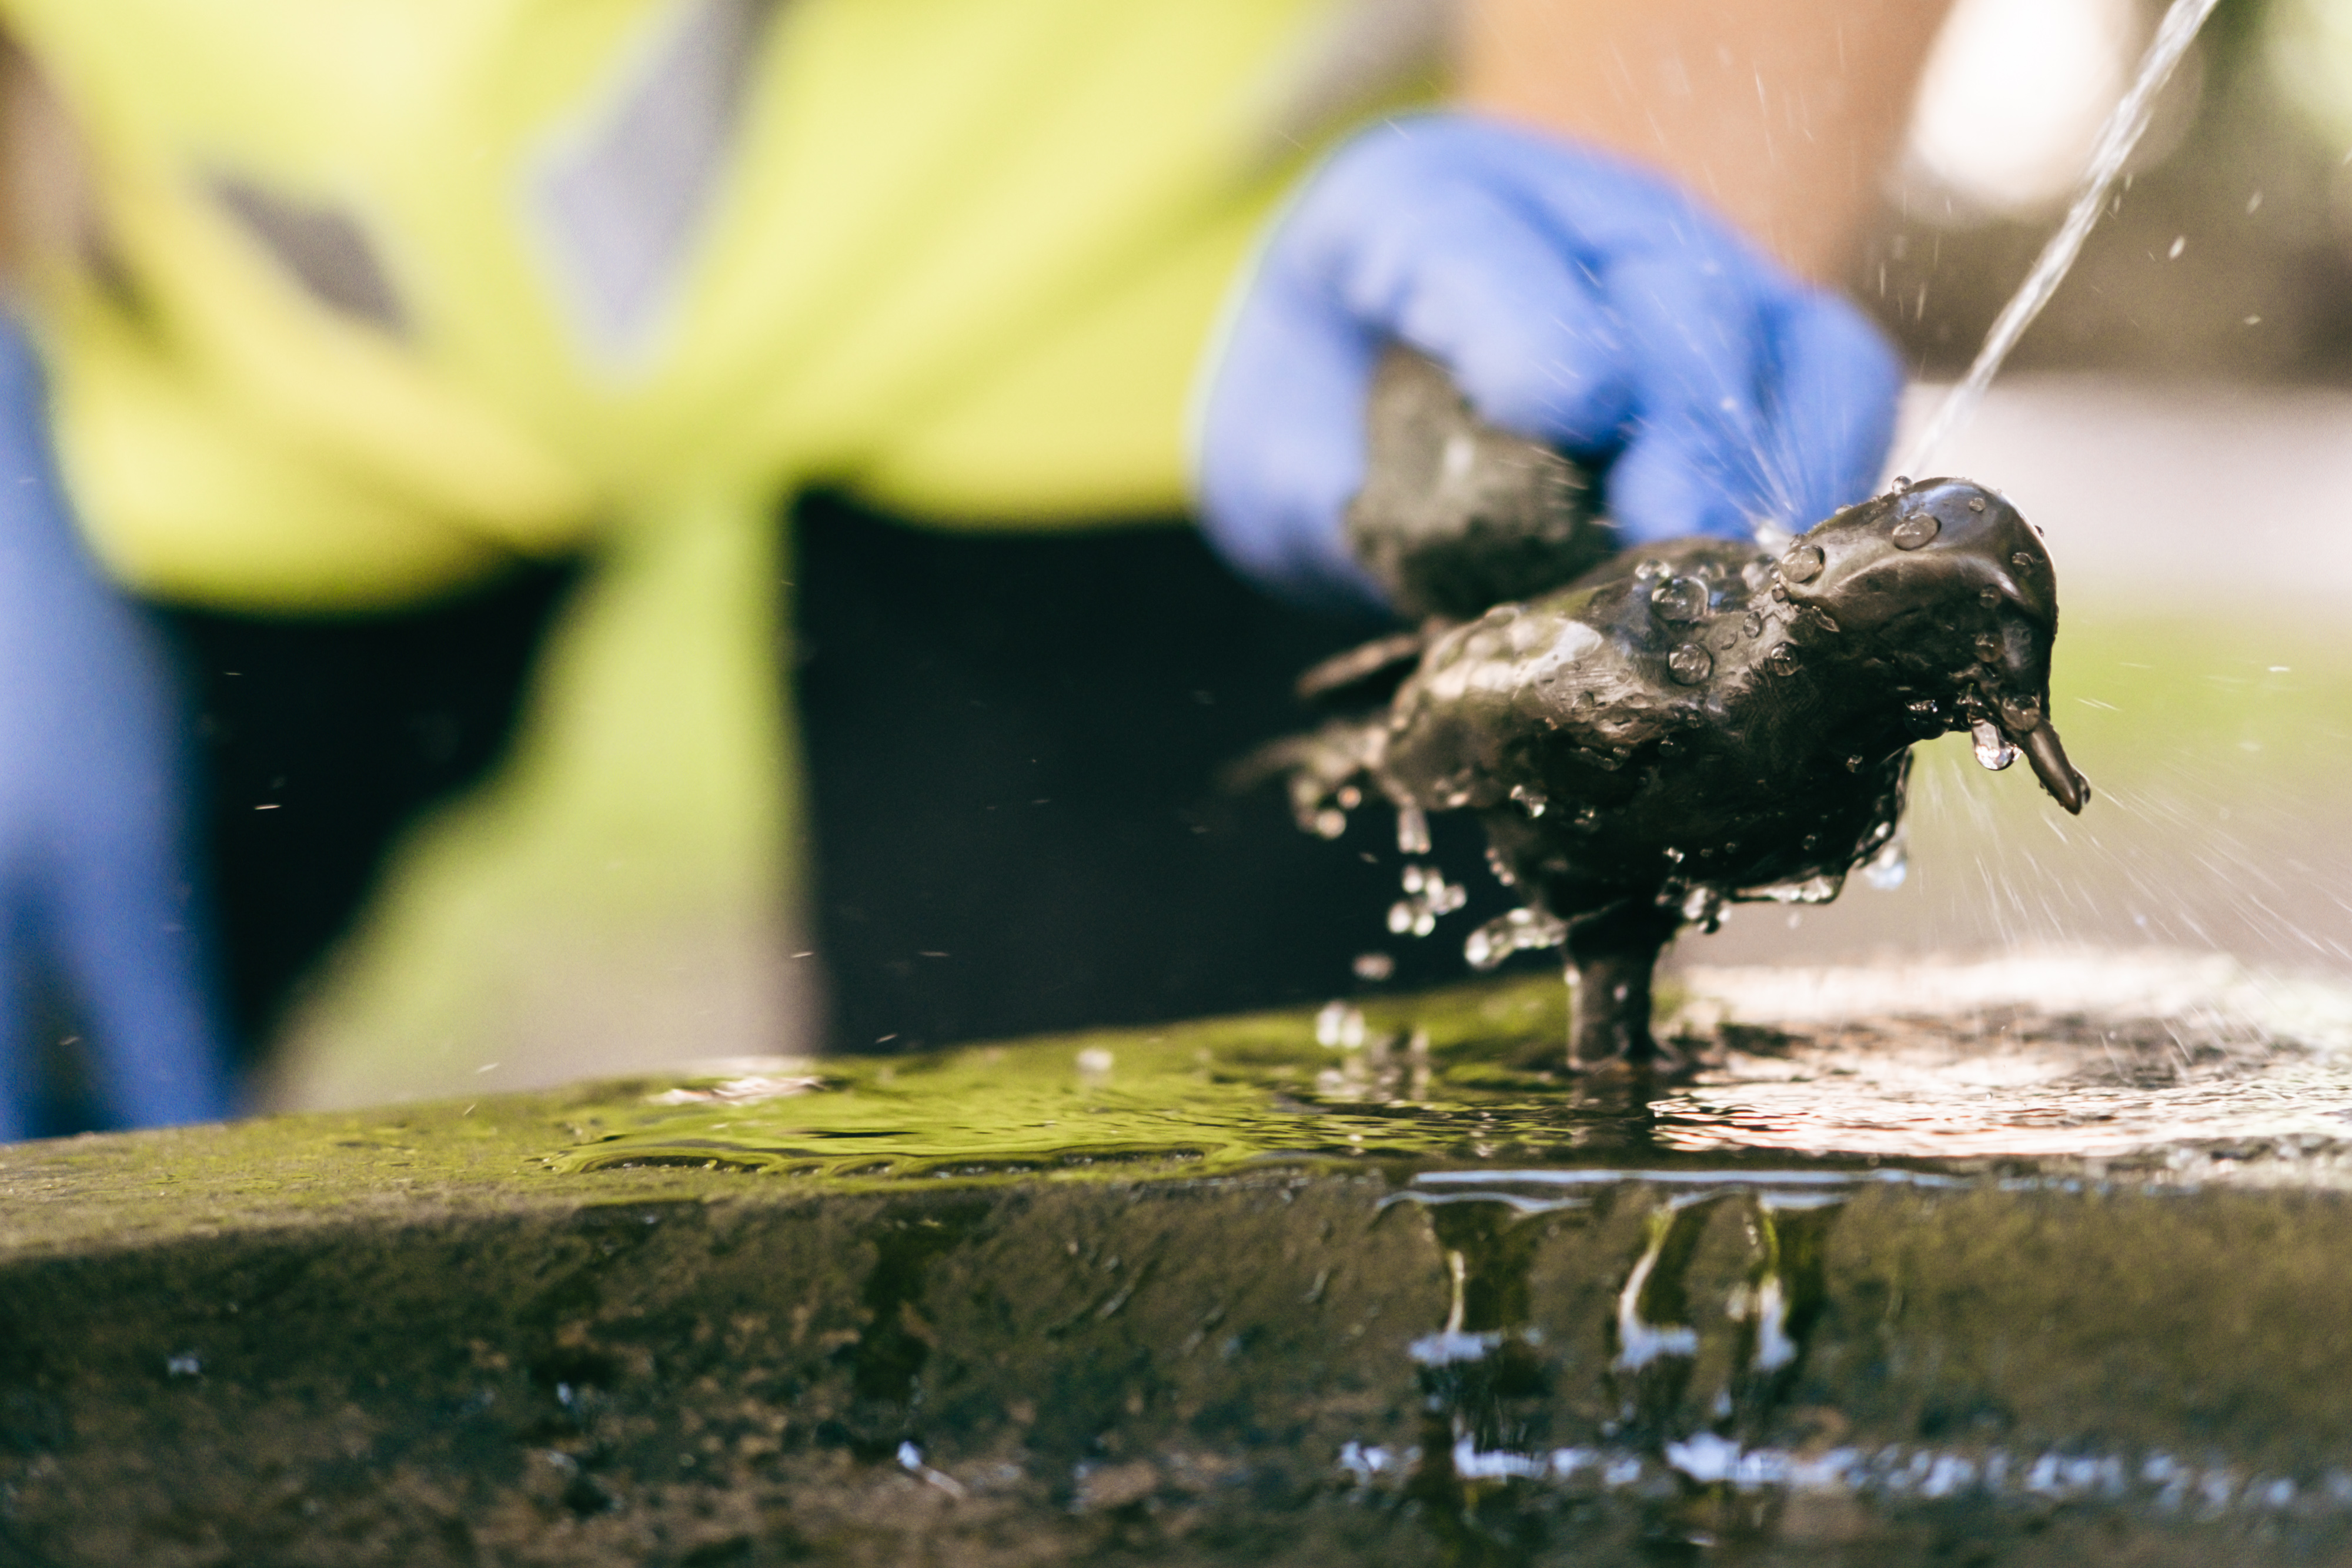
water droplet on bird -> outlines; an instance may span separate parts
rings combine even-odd
[[[1769,885],[1749,890],[1749,896],[1783,904],[1816,904],[1828,903],[1835,899],[1843,886],[1843,876],[1822,873],[1805,879]]]
[[[1791,547],[1781,559],[1780,570],[1788,580],[1801,584],[1813,580],[1823,570],[1825,559],[1823,553],[1817,546],[1801,543]]]
[[[1981,590],[1979,596],[1980,604],[1987,609],[1998,609],[2001,601],[2001,596],[1998,589],[1988,587]]]
[[[1784,643],[1776,645],[1766,655],[1764,663],[1769,673],[1784,677],[1793,675],[1801,667],[1799,656],[1791,645]]]
[[[2019,733],[2029,732],[2039,727],[2042,721],[2042,713],[2039,699],[2030,696],[2018,697],[2003,697],[2000,704],[2003,721],[2011,731]]]
[[[2015,761],[2019,754],[2017,748],[2009,743],[1997,726],[1986,719],[1976,719],[1971,726],[1974,755],[1979,765],[1989,770],[1997,771],[2005,769]]]
[[[1889,534],[1891,540],[1898,549],[1908,550],[1920,549],[1935,538],[1940,531],[1940,522],[1931,512],[1916,511],[1898,520]]]
[[[1399,852],[1410,855],[1427,854],[1431,850],[1431,841],[1426,815],[1419,806],[1407,805],[1397,808],[1397,841]]]
[[[1549,806],[1549,800],[1544,794],[1525,785],[1515,785],[1510,791],[1510,798],[1520,804],[1530,820],[1542,817]]]
[[[1326,840],[1336,840],[1344,834],[1348,826],[1348,819],[1345,813],[1336,808],[1328,807],[1315,812],[1311,821],[1312,829],[1318,836]]]
[[[2003,651],[2002,641],[1997,636],[1990,632],[1979,634],[1975,640],[1975,652],[1979,662],[1989,664],[1997,664],[2000,663]]]
[[[1668,655],[1667,663],[1669,673],[1675,681],[1684,685],[1696,685],[1706,680],[1712,671],[1712,656],[1705,647],[1696,643],[1685,643],[1676,646]]]
[[[2021,550],[2012,553],[2011,559],[2012,566],[2021,571],[2035,570],[2038,565],[2036,558],[2030,552]]]
[[[1979,496],[1969,497],[1968,507],[1972,512],[1981,514],[1986,510],[1987,505],[1984,497]]]
[[[1540,910],[1521,907],[1485,923],[1465,940],[1465,958],[1475,969],[1485,970],[1495,967],[1515,952],[1558,946],[1566,941],[1567,927],[1559,918]]]
[[[1667,580],[1653,591],[1650,601],[1653,611],[1664,620],[1674,622],[1689,622],[1704,618],[1708,607],[1708,591],[1705,583],[1695,577],[1682,576]]]
[[[1753,640],[1760,636],[1764,629],[1765,622],[1761,614],[1751,611],[1742,619],[1741,631],[1748,639]]]
[[[1701,885],[1687,889],[1678,910],[1685,921],[1704,925],[1709,934],[1719,928],[1723,915],[1725,901],[1720,892],[1711,886]]]
[[[1907,877],[1907,851],[1903,837],[1896,835],[1889,838],[1863,867],[1864,881],[1873,889],[1884,892],[1892,891],[1903,885]]]

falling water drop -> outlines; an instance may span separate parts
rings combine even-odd
[[[1465,943],[1465,957],[1474,969],[1485,970],[1494,968],[1515,952],[1558,946],[1566,941],[1567,930],[1564,922],[1540,909],[1520,908],[1485,923]]]
[[[1979,765],[1989,770],[1999,771],[2009,768],[2019,756],[2017,748],[2010,743],[1996,726],[1989,720],[1979,718],[1971,724],[1974,755]]]
[[[1865,883],[1876,891],[1890,892],[1903,886],[1907,877],[1907,851],[1904,839],[1898,834],[1890,837],[1864,864],[1863,870]]]
[[[1429,853],[1431,850],[1430,833],[1425,813],[1417,805],[1404,805],[1397,809],[1397,841],[1400,853],[1417,855]]]
[[[1448,883],[1438,867],[1432,865],[1410,864],[1403,868],[1401,880],[1405,897],[1393,904],[1388,913],[1387,925],[1391,934],[1426,936],[1433,931],[1437,919],[1464,906],[1468,896],[1465,886]]]
[[[1339,1000],[1333,1000],[1319,1010],[1316,1019],[1317,1042],[1327,1049],[1353,1050],[1361,1048],[1367,1037],[1366,1020],[1361,1010]]]

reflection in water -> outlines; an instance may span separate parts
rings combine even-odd
[[[1959,1188],[1953,1178],[1906,1172],[1611,1170],[1586,1168],[1423,1172],[1399,1197],[1427,1209],[1454,1287],[1444,1326],[1411,1343],[1410,1357],[1427,1406],[1422,1446],[1403,1456],[1355,1441],[1342,1447],[1338,1467],[1367,1501],[1389,1494],[1418,1503],[1452,1563],[1496,1564],[1580,1560],[1572,1537],[1580,1506],[1630,1506],[1647,1552],[1788,1544],[1786,1510],[1822,1500],[1872,1510],[1884,1519],[1906,1507],[1995,1508],[2029,1521],[2053,1507],[2099,1508],[2113,1517],[2210,1525],[2233,1521],[2323,1530],[2352,1514],[2352,1472],[2340,1466],[2295,1475],[2231,1463],[2209,1447],[2127,1450],[1946,1443],[1838,1443],[1846,1425],[1834,1411],[1795,1407],[1810,1343],[1829,1304],[1828,1244],[1843,1206],[1855,1193],[1889,1185]],[[1606,1307],[1612,1356],[1601,1376],[1615,1398],[1614,1416],[1576,1430],[1574,1352],[1545,1343],[1530,1278],[1541,1240],[1561,1225],[1598,1227],[1617,1206],[1638,1213],[1637,1244]],[[1726,1273],[1693,1269],[1696,1259],[1729,1242],[1745,1248],[1749,1264],[1716,1300],[1701,1299]],[[2000,1552],[1979,1539],[1976,1561],[1995,1562]]]
[[[2101,1178],[2077,1156],[2132,1155],[2148,1181],[2202,1179],[2208,1145],[2341,1168],[2352,1089],[2352,993],[2203,968],[2074,959],[2059,966],[1697,976],[1671,1026],[1696,1067],[1679,1080],[1559,1071],[1565,1008],[1558,982],[1507,983],[1396,1002],[902,1059],[757,1066],[580,1113],[553,1167],[576,1174],[675,1164],[887,1195],[997,1186],[1353,1172],[1373,1186],[1378,1223],[1425,1225],[1445,1304],[1393,1343],[1395,1386],[1418,1402],[1405,1437],[1363,1426],[1326,1450],[1349,1497],[1419,1519],[1455,1563],[1534,1563],[1584,1551],[1599,1519],[1626,1520],[1643,1553],[1782,1541],[1802,1508],[2111,1509],[2155,1519],[2352,1521],[2352,1472],[2318,1463],[2267,1469],[2166,1429],[2075,1440],[2027,1438],[2014,1422],[1850,1412],[1830,1392],[1897,1375],[1852,1359],[1896,1355],[1900,1300],[1833,1295],[1831,1259],[1897,1201],[1934,1206],[1998,1191]],[[933,1485],[976,1485],[926,1447],[931,1326],[922,1275],[967,1220],[932,1203],[882,1226],[851,1362],[856,1401],[843,1417],[847,1445]],[[1126,1307],[1146,1271],[1133,1269],[1082,1320]],[[1826,1383],[1823,1343],[1848,1358]]]
[[[1429,1413],[1423,1445],[1404,1491],[1425,1505],[1457,1561],[1519,1561],[1531,1511],[1494,1494],[1497,1483],[1522,1481],[1636,1493],[1647,1500],[1649,1537],[1677,1540],[1722,1532],[1708,1488],[1745,1490],[1828,1485],[1838,1472],[1758,1443],[1774,1426],[1802,1362],[1807,1339],[1827,1299],[1823,1245],[1843,1197],[1857,1186],[1916,1179],[1897,1173],[1748,1172],[1709,1182],[1710,1173],[1583,1170],[1423,1173],[1402,1197],[1427,1206],[1453,1279],[1452,1306],[1444,1327],[1410,1346]],[[1592,1219],[1598,1209],[1627,1197],[1648,1205],[1640,1223],[1641,1246],[1612,1298],[1608,1376],[1616,1411],[1580,1441],[1557,1442],[1562,1412],[1548,1400],[1555,1380],[1541,1356],[1528,1281],[1537,1241],[1550,1226]],[[1689,1396],[1703,1349],[1690,1273],[1701,1246],[1724,1218],[1736,1218],[1752,1262],[1712,1314],[1732,1329],[1718,1387],[1696,1404]],[[1391,1455],[1351,1444],[1341,1466],[1367,1489],[1395,1468]]]
[[[1890,1156],[2108,1156],[2189,1143],[2253,1138],[2333,1142],[2352,1130],[2352,1006],[2340,984],[2250,974],[2225,958],[2139,954],[2095,957],[2054,954],[1989,963],[1851,968],[1694,972],[1693,988],[1740,1020],[1719,1030],[1720,1052],[1696,1082],[1654,1103],[1663,1145],[1687,1150],[1779,1148],[1794,1152]]]

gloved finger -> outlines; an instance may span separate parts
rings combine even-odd
[[[1630,540],[1641,542],[1695,533],[1746,538],[1759,517],[1778,515],[1786,500],[1771,495],[1760,393],[1766,368],[1758,305],[1740,269],[1704,252],[1696,256],[1644,252],[1612,263],[1604,277],[1612,305],[1639,350],[1633,427],[1624,451],[1603,478],[1607,507]]]
[[[1297,213],[1294,248],[1286,259],[1307,284],[1323,283],[1348,318],[1445,364],[1479,414],[1503,427],[1585,455],[1612,448],[1633,401],[1631,346],[1601,297],[1582,254],[1550,233],[1507,193],[1466,178],[1462,171],[1402,171],[1360,153],[1341,157]]]
[[[1374,336],[1345,318],[1324,294],[1282,268],[1263,268],[1234,319],[1197,416],[1194,436],[1194,485],[1202,528],[1226,562],[1259,585],[1300,603],[1363,611],[1382,607],[1381,591],[1348,551],[1338,520],[1361,482],[1367,461],[1362,413],[1379,347]]]
[[[1776,372],[1768,392],[1770,455],[1778,483],[1790,497],[1797,528],[1806,528],[1875,492],[1887,457],[1905,376],[1899,358],[1874,324],[1843,298],[1806,289],[1784,296],[1767,306],[1766,326]]]

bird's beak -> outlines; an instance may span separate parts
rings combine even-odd
[[[2079,814],[2092,793],[2087,781],[2067,758],[2055,728],[2045,719],[2032,729],[2011,737],[2023,752],[2044,789],[2071,814]]]

